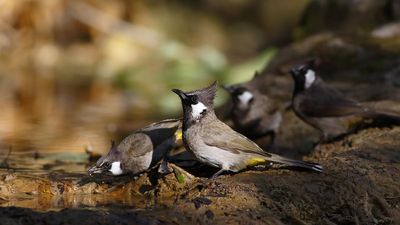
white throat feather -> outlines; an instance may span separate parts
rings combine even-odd
[[[121,175],[123,172],[121,168],[121,162],[119,161],[115,161],[117,162],[113,162],[111,168],[109,170],[112,174],[118,176],[116,175]]]
[[[314,71],[310,69],[309,69],[305,75],[305,89],[307,89],[311,87],[314,82],[316,78],[315,73],[315,71]]]
[[[252,98],[253,98],[253,94],[248,91],[246,91],[244,92],[239,95],[238,96],[238,100],[239,98],[240,102],[246,105],[247,105]]]
[[[203,111],[206,110],[207,110],[207,108],[203,103],[199,102],[198,103],[193,105],[193,104],[191,105],[192,109],[192,116],[195,120],[199,120]]]

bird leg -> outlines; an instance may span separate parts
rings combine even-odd
[[[172,171],[172,169],[170,168],[168,163],[166,159],[163,159],[159,165],[158,171],[159,173],[164,175],[165,174],[171,173]]]
[[[217,177],[222,173],[226,170],[225,169],[221,169],[214,174],[212,176],[210,179],[213,179]]]

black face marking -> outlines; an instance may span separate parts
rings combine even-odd
[[[254,101],[254,97],[249,100],[249,104],[252,104]]]
[[[306,78],[305,75],[307,74],[308,70],[313,69],[314,65],[314,63],[312,60],[301,65],[294,67],[290,70],[290,74],[291,74],[295,83],[294,94],[304,91],[305,87]]]
[[[233,96],[237,97],[244,93],[246,90],[247,92],[247,89],[243,87],[239,87],[235,89],[232,93]]]
[[[215,96],[217,88],[217,82],[216,82],[207,87],[200,89],[188,92],[184,92],[178,89],[173,89],[171,90],[180,97],[182,105],[183,113],[183,119],[182,128],[184,131],[190,127],[195,124],[204,116],[211,112],[213,113],[213,103]],[[209,109],[204,112],[204,108]],[[207,113],[204,115],[202,114]]]
[[[101,166],[102,168],[109,169],[111,168],[111,164],[108,162],[104,162]]]
[[[189,100],[191,105],[194,105],[198,103],[198,96],[196,95],[191,95],[190,97],[189,95]]]

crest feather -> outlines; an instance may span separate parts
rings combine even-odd
[[[216,81],[209,86],[198,90],[188,92],[185,94],[192,95],[197,95],[199,99],[199,101],[208,106],[213,106],[213,102],[216,95],[216,93],[218,86],[218,82]]]

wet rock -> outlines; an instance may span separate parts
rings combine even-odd
[[[210,210],[207,210],[205,213],[205,217],[206,215],[207,219],[212,220],[214,219],[214,213]]]
[[[302,24],[305,33],[312,33],[318,31],[322,31],[330,29],[337,30],[344,32],[351,32],[356,33],[386,22],[391,20],[394,12],[396,12],[396,4],[390,4],[394,1],[386,0],[377,1],[373,0],[364,0],[360,1],[356,0],[315,0],[310,2],[304,14]]]
[[[397,39],[400,35],[400,24],[398,23],[390,23],[392,24],[387,24],[372,31],[372,36],[378,38],[390,38],[397,37]]]
[[[213,202],[211,200],[205,197],[195,197],[197,198],[193,199],[193,203],[194,203],[196,209],[198,209],[203,205],[209,205]]]
[[[290,101],[293,87],[293,83],[288,72],[293,66],[309,58],[316,58],[319,62],[317,67],[318,73],[324,80],[348,96],[361,101],[376,101],[387,100],[400,101],[399,79],[400,43],[398,38],[394,38],[390,42],[386,39],[375,38],[370,35],[352,36],[329,33],[320,33],[312,36],[305,39],[294,43],[282,49],[270,63],[261,73],[264,75],[258,77],[254,82],[258,84],[260,91],[283,101]],[[379,84],[381,88],[377,88],[372,84]]]

